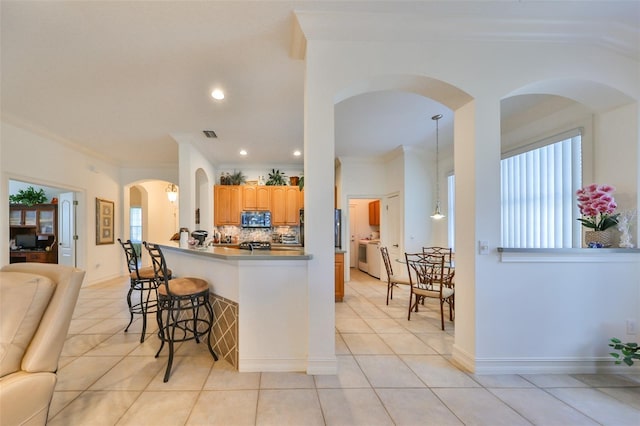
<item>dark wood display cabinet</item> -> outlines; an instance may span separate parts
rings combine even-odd
[[[10,263],[27,262],[52,263],[58,263],[57,234],[58,229],[57,204],[38,204],[31,206],[12,204],[10,208],[10,239],[14,241],[15,247],[10,249]]]

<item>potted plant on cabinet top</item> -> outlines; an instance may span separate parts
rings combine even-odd
[[[25,190],[19,190],[17,194],[11,195],[10,194],[9,199],[10,203],[17,204],[23,204],[28,206],[32,206],[36,204],[41,204],[46,203],[47,199],[44,190],[40,188],[37,192],[31,185]]]
[[[233,185],[240,185],[245,183],[246,181],[246,177],[243,173],[242,171],[237,171],[230,175],[230,184]]]
[[[274,186],[283,186],[287,185],[286,177],[284,173],[280,172],[279,169],[272,169],[272,170],[269,174],[268,180],[266,181],[265,185]]]

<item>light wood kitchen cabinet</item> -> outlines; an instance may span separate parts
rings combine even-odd
[[[270,200],[270,196],[271,192],[269,186],[246,185],[242,187],[242,209],[246,210],[267,211],[271,209]]]
[[[344,253],[335,253],[335,302],[342,302],[344,297]]]
[[[380,224],[380,200],[376,200],[369,203],[369,225],[374,226],[379,226]]]
[[[299,225],[300,195],[300,189],[296,186],[271,186],[271,203],[272,225],[277,226],[295,226]]]
[[[242,187],[234,185],[216,185],[214,188],[214,222],[215,226],[230,225],[240,226],[240,214],[242,210]]]

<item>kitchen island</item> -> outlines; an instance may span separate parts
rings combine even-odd
[[[307,261],[312,257],[301,247],[275,247],[271,250],[245,250],[233,247],[180,248],[177,243],[161,244],[168,266],[177,277],[193,276],[208,280],[216,318],[213,329],[212,343],[218,355],[232,364],[241,372],[307,371],[308,314]]]

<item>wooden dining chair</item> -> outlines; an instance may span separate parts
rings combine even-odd
[[[381,246],[380,249],[385,266],[387,275],[387,295],[386,304],[389,305],[389,299],[393,299],[393,287],[400,285],[410,285],[409,279],[404,277],[394,275],[392,265],[389,256],[388,250],[386,246]]]
[[[440,304],[441,322],[441,327],[444,331],[444,303],[449,304],[449,313],[450,321],[453,321],[454,294],[454,287],[450,284],[453,278],[455,271],[449,266],[445,265],[445,255],[427,255],[423,253],[419,253],[411,254],[405,253],[405,257],[407,265],[411,287],[411,292],[409,301],[408,320],[410,320],[411,313],[414,309],[418,313],[418,305],[426,298],[431,298],[438,299]]]

